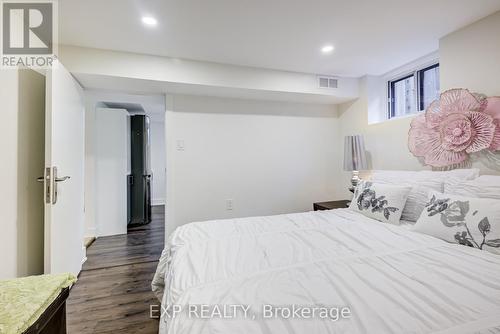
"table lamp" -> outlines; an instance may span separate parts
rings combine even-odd
[[[359,177],[359,171],[369,169],[368,164],[367,157],[365,149],[363,136],[359,135],[354,135],[350,136],[346,136],[344,146],[344,171],[352,171],[352,176],[351,180],[352,186],[351,191],[356,187],[360,180]]]

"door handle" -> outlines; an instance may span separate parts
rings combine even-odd
[[[65,177],[56,178],[55,181],[56,182],[63,182],[71,178],[70,176],[63,176]]]
[[[44,196],[46,205],[51,203],[51,182],[50,168],[45,168],[45,176],[39,177],[37,178],[37,182],[45,183],[44,184],[45,188],[44,192],[45,194]]]
[[[39,177],[38,176],[37,181],[45,184],[45,203],[50,204],[56,204],[58,199],[57,182],[63,182],[71,178],[70,176],[57,177],[57,167],[53,167],[51,175],[51,168],[46,168],[45,172],[45,176]]]
[[[58,199],[58,190],[57,183],[66,181],[66,180],[70,179],[70,176],[58,177],[57,175],[58,171],[57,167],[53,167],[52,170],[52,181],[53,179],[52,186],[52,203],[53,205],[57,203]]]

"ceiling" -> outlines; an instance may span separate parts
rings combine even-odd
[[[147,114],[154,121],[164,121],[165,105],[165,99],[164,95],[151,95],[139,94],[119,93],[100,89],[98,90],[86,90],[86,96],[87,100],[99,107],[104,107],[116,109],[125,109],[134,114]]]
[[[231,64],[312,73],[359,77],[365,74],[379,75],[432,52],[437,50],[439,38],[500,9],[500,0],[277,0],[64,0],[60,0],[59,14],[60,40],[63,44],[175,57]],[[141,22],[141,16],[154,16],[158,21],[157,27],[145,27]],[[334,44],[335,51],[328,55],[322,54],[320,48],[326,44]]]
[[[341,97],[334,95],[284,91],[277,91],[215,86],[187,84],[122,77],[81,73],[72,73],[82,86],[93,91],[93,94],[100,97],[93,99],[104,103],[109,106],[116,102],[123,105],[123,103],[139,103],[148,115],[155,113],[164,113],[165,107],[165,100],[164,95],[166,91],[170,94],[189,95],[194,95],[243,99],[250,99],[287,102],[310,104],[315,104],[334,105],[351,101],[356,98],[352,96],[346,97]],[[137,108],[131,107],[126,109],[132,110]]]

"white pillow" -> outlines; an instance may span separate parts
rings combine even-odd
[[[412,230],[427,234],[444,240],[453,243],[461,244],[489,251],[496,254],[500,254],[500,200],[481,198],[472,198],[448,194],[433,192],[429,198],[429,202]]]
[[[416,222],[424,208],[427,202],[428,196],[430,192],[435,191],[443,192],[445,180],[451,177],[463,180],[470,180],[479,177],[479,169],[458,169],[449,171],[386,171],[376,170],[371,173],[370,180],[379,183],[400,185],[411,186],[412,188],[410,192],[404,209],[401,218],[406,221]]]
[[[397,182],[408,182],[421,184],[429,181],[429,180],[442,182],[451,177],[464,180],[472,180],[479,177],[479,169],[475,168],[473,169],[458,169],[447,171],[431,171],[427,170],[419,171],[409,171],[387,170],[375,170],[371,172],[367,179],[379,182],[382,181],[394,183]]]
[[[353,199],[350,205],[349,209],[359,212],[368,217],[384,222],[388,222],[394,224],[398,224],[409,193],[412,187],[390,185],[375,183],[368,181],[361,181],[355,190]]]
[[[425,178],[430,177],[435,178],[439,178],[444,181],[450,177],[453,177],[465,180],[471,180],[479,177],[480,170],[476,168],[471,169],[456,169],[448,171],[421,171],[417,172],[417,178]]]
[[[455,178],[450,178],[445,181],[445,193],[471,197],[486,198],[500,199],[500,176],[487,175],[483,175],[473,180],[465,181]]]

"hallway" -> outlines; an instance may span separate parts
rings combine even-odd
[[[69,334],[112,333],[158,333],[158,320],[149,318],[150,304],[158,304],[158,301],[151,291],[151,283],[164,243],[164,206],[153,206],[152,221],[149,225],[129,229],[129,234],[98,238],[87,250],[87,260],[84,265],[78,281],[72,289],[67,302],[67,321]]]

